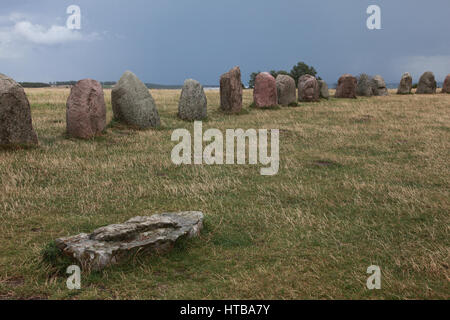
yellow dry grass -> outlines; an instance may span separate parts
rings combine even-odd
[[[40,148],[28,150],[0,151],[0,298],[109,299],[308,299],[313,298],[346,299],[380,299],[449,298],[450,95],[417,95],[378,97],[353,100],[332,100],[268,110],[249,109],[252,99],[251,89],[244,92],[245,111],[239,115],[227,115],[219,112],[219,92],[207,90],[209,119],[203,123],[204,129],[255,128],[280,128],[280,173],[273,177],[261,177],[258,166],[176,166],[171,163],[170,154],[174,144],[169,140],[175,128],[193,129],[192,124],[176,118],[180,90],[151,90],[161,116],[162,128],[158,130],[134,131],[121,127],[109,127],[103,136],[90,141],[69,140],[65,135],[65,105],[69,89],[31,89],[26,91],[32,105],[33,122],[40,139]],[[133,216],[180,210],[201,210],[207,215],[206,228],[202,237],[163,257],[140,257],[99,274],[83,274],[82,290],[74,293],[65,288],[65,277],[54,273],[54,269],[41,261],[41,249],[55,238],[90,231],[103,225],[122,222]],[[368,291],[365,285],[367,267],[374,264],[382,268],[382,291]],[[105,90],[109,122],[112,118],[110,90]]]

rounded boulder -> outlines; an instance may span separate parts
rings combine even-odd
[[[88,139],[98,135],[106,128],[106,107],[102,85],[97,81],[90,79],[85,79],[77,82],[75,86],[72,89],[66,105],[66,117],[67,133],[73,137],[83,139]]]
[[[315,102],[319,101],[320,93],[319,85],[317,80],[314,76],[310,75],[304,75],[299,78],[298,85],[298,100],[302,102]]]
[[[407,72],[403,74],[397,91],[397,94],[410,94],[412,90],[413,81],[412,77],[410,73]]]
[[[329,88],[327,84],[324,80],[318,80],[319,88],[319,94],[320,98],[325,99],[329,99],[330,97],[329,92]]]
[[[296,93],[296,88],[295,81],[291,76],[287,75],[278,75],[276,79],[277,94],[278,98],[278,103],[279,105],[288,106],[288,105],[296,103],[297,98]]]
[[[278,98],[276,82],[275,78],[271,74],[267,72],[262,72],[257,75],[255,79],[255,83],[253,95],[254,99],[254,103],[256,107],[261,108],[275,106],[278,104]]]
[[[373,80],[369,75],[362,73],[364,74],[359,75],[357,85],[356,92],[357,96],[370,97],[373,95],[373,85],[372,80]]]
[[[356,99],[356,93],[357,81],[356,77],[355,77],[350,74],[344,74],[339,78],[338,83],[336,90],[335,97],[338,98],[349,98]]]
[[[160,118],[154,100],[145,84],[140,81],[135,74],[127,70],[123,75],[113,89],[111,94],[112,98],[112,106],[115,120],[140,129],[145,129],[159,127],[160,125]]]
[[[179,108],[178,115],[181,119],[189,121],[202,120],[207,117],[207,99],[202,85],[198,81],[191,79],[189,79],[184,82],[179,102]]]
[[[378,75],[377,75],[372,79],[373,95],[376,96],[387,96],[388,94],[388,90],[385,81],[382,76]]]
[[[432,72],[428,71],[423,74],[420,79],[418,85],[416,93],[419,94],[434,94],[436,93],[437,85],[434,74]]]
[[[0,73],[0,146],[4,147],[27,146],[34,146],[38,145],[38,139],[32,124],[31,110],[29,101],[22,86],[12,79]]]

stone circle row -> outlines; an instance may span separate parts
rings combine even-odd
[[[98,81],[90,79],[79,80],[72,89],[66,105],[66,120],[67,132],[72,138],[89,139],[98,135],[106,129],[106,107],[103,89]],[[30,105],[24,90],[16,81],[0,73],[0,146],[32,146],[38,144],[38,139],[32,125]],[[155,102],[148,89],[132,72],[126,71],[111,91],[112,105],[115,120],[137,129],[154,128],[160,126],[160,119]],[[264,72],[257,75],[253,94],[255,107],[260,108],[296,104],[297,100],[296,84],[293,78],[288,75],[280,75],[275,79],[270,73]],[[190,121],[201,120],[207,118],[207,99],[202,85],[197,80],[187,79],[183,86],[179,103],[178,115],[181,119]],[[359,80],[350,74],[345,74],[339,78],[335,98],[355,98],[359,95],[363,96],[388,94],[385,82],[380,75],[370,79],[366,76],[361,76]],[[235,67],[220,77],[220,109],[226,112],[239,113],[242,109],[242,95],[243,91],[240,67]],[[312,102],[330,98],[327,83],[310,75],[303,75],[298,82],[298,102]],[[426,72],[421,76],[416,93],[421,94],[436,94],[437,83],[432,72]],[[406,72],[402,77],[397,94],[410,94],[412,90],[412,76]],[[445,79],[442,93],[450,93],[450,74]]]

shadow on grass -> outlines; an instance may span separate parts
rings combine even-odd
[[[335,169],[342,168],[343,166],[343,165],[337,162],[330,160],[324,159],[320,159],[318,160],[313,161],[310,163],[310,167],[315,168],[320,168]]]
[[[257,107],[255,103],[253,102],[254,103],[250,104],[248,108],[250,109],[266,111],[264,110],[280,110],[283,108],[279,105],[275,105],[264,107]],[[297,105],[298,107],[298,104]]]
[[[242,108],[239,112],[235,112],[227,111],[220,109],[218,110],[218,114],[230,116],[238,116],[250,114],[250,110],[247,108]]]
[[[11,152],[15,152],[25,150],[34,150],[39,149],[39,145],[32,145],[22,144],[19,144],[15,145],[1,145],[0,148],[0,152],[4,152],[6,153]]]

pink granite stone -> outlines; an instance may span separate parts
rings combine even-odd
[[[273,106],[276,106],[278,103],[277,89],[276,82],[275,78],[270,74],[266,72],[262,72],[257,75],[255,81],[254,94],[254,102],[256,107],[261,108]]]
[[[71,90],[71,92],[67,102],[66,117],[67,123],[67,133],[71,136],[76,138],[87,139],[91,138],[101,133],[106,128],[106,108],[102,86],[99,82],[91,79],[85,79],[78,82]]]
[[[238,66],[232,69],[228,72],[222,75],[220,79],[220,107],[222,111],[233,113],[239,113],[242,109],[242,93],[243,91],[241,79],[241,72]]]

